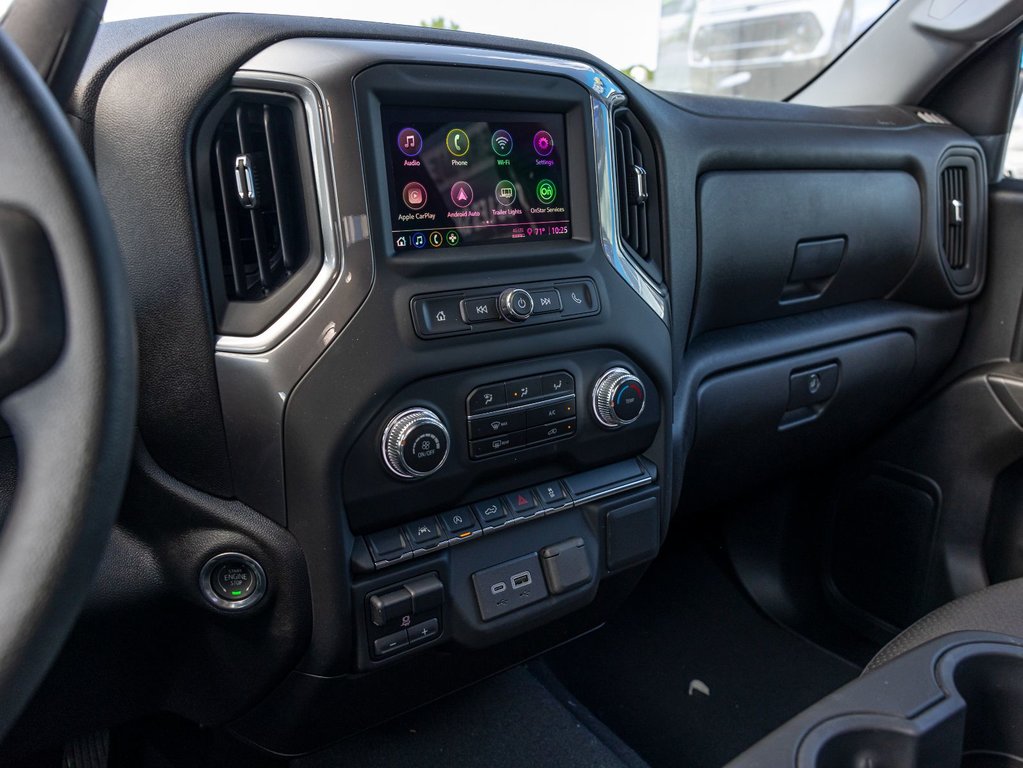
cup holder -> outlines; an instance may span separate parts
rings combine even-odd
[[[960,765],[964,768],[1023,768],[1023,658],[1001,654],[984,654],[963,658],[956,666],[952,674],[954,688],[965,703],[965,728]]]
[[[988,642],[960,645],[942,653],[934,667],[935,677],[928,681],[911,680],[889,681],[894,686],[937,682],[939,690],[930,696],[930,703],[908,717],[886,714],[836,714],[811,728],[798,749],[796,765],[800,768],[1023,768],[1023,648],[1015,645]]]

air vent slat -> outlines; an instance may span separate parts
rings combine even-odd
[[[251,226],[255,248],[256,261],[260,284],[263,291],[267,291],[273,287],[274,279],[271,260],[272,252],[267,243],[264,231],[265,218],[262,212],[251,210],[250,215]]]
[[[243,246],[238,231],[237,217],[235,207],[230,204],[228,192],[233,187],[233,160],[237,153],[237,146],[229,147],[227,139],[218,139],[215,143],[216,171],[214,178],[219,181],[220,194],[224,224],[222,228],[223,240],[226,241],[225,278],[229,280],[236,295],[243,295],[247,290],[245,275],[245,259],[242,252]]]
[[[291,121],[282,122],[269,106],[264,105],[263,114],[264,128],[267,141],[270,174],[274,198],[277,202],[276,209],[277,224],[280,232],[280,254],[284,269],[290,273],[296,269],[294,248],[298,239],[294,232],[293,218],[288,215],[288,204],[291,200],[285,177],[279,158],[287,153],[293,152],[293,142],[289,141]]]

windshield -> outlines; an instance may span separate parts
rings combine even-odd
[[[890,7],[895,0],[590,0],[586,3],[518,0],[513,9],[475,0],[393,0],[371,3],[330,0],[108,0],[105,21],[168,14],[219,11],[242,11],[336,17],[449,28],[565,45],[588,51],[637,80],[655,89],[778,100],[787,98],[812,79]]]

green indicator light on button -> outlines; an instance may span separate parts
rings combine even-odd
[[[231,592],[232,596],[240,596],[244,593],[243,592],[242,590],[235,590]]]

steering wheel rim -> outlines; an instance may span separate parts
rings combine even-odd
[[[53,662],[82,605],[115,520],[126,481],[133,440],[136,397],[136,356],[131,305],[116,239],[91,168],[47,86],[8,37],[0,30],[0,187],[0,281],[4,319],[0,339],[0,412],[11,428],[18,454],[18,478],[11,506],[0,530],[0,740],[7,732]]]

